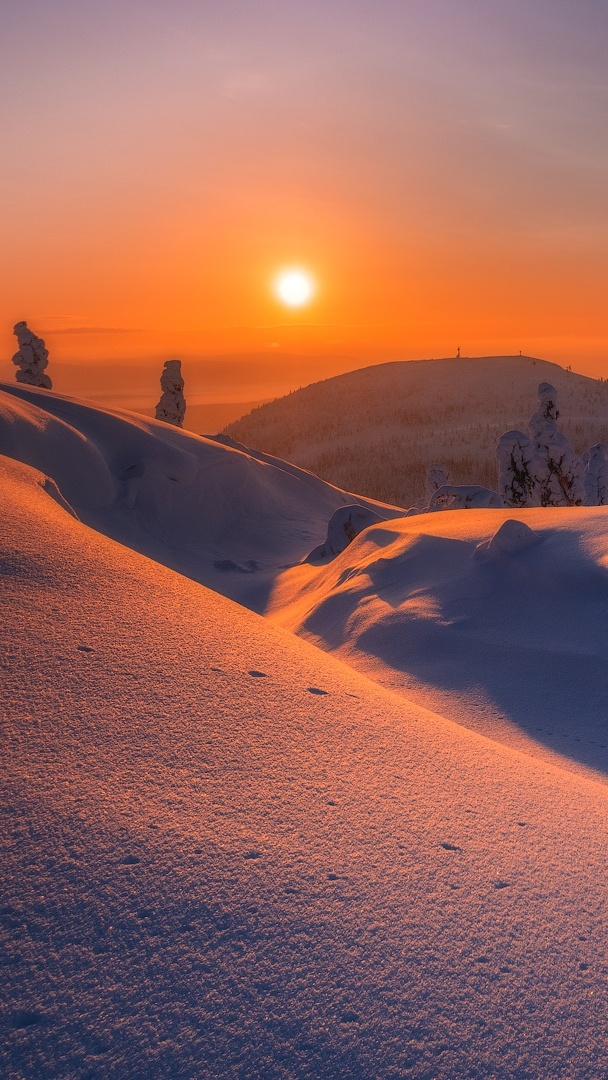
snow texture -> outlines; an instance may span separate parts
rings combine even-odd
[[[446,484],[435,491],[429,503],[428,512],[434,512],[442,510],[492,508],[504,508],[504,501],[497,492],[478,486],[462,486]]]
[[[392,520],[369,528],[328,566],[298,566],[283,572],[275,582],[268,610],[276,622],[338,655],[394,691],[491,738],[571,770],[590,770],[604,782],[608,773],[608,698],[605,673],[608,667],[608,507],[536,508],[519,510],[515,521],[512,508],[451,511]]]
[[[523,522],[512,519],[506,519],[491,539],[478,545],[476,550],[476,554],[499,560],[504,556],[511,556],[525,551],[541,542],[542,538]]]
[[[45,342],[34,334],[27,326],[26,321],[20,321],[14,327],[13,332],[17,338],[19,349],[12,358],[13,364],[17,367],[16,376],[17,382],[47,389],[53,388],[51,380],[44,370],[48,364],[48,351],[45,347]]]
[[[551,384],[544,382],[538,388],[539,408],[530,419],[530,428],[533,446],[533,471],[535,486],[532,505],[551,506],[580,506],[585,500],[584,472],[581,460],[574,452],[567,438],[558,428],[557,390]]]
[[[353,497],[286,463],[157,423],[20,386],[6,386],[0,396],[0,580],[2,591],[0,710],[3,726],[0,934],[3,941],[0,1073],[8,1078],[308,1078],[588,1080],[608,1075],[604,1018],[607,971],[605,845],[607,803],[608,509],[488,509],[400,518],[396,508],[359,504],[385,519],[366,528],[328,564],[300,562],[323,537],[334,510],[352,505]],[[266,621],[198,583],[202,578],[273,617]]]
[[[608,1075],[605,1032],[606,940],[605,836],[607,787],[491,741],[379,687],[354,670],[205,588],[94,531],[71,516],[45,491],[43,474],[11,459],[0,463],[3,641],[0,710],[3,720],[1,867],[3,956],[0,1070],[6,1078],[66,1077],[355,1080],[453,1080],[467,1077],[488,1080],[590,1080]],[[420,613],[404,655],[447,664],[427,634],[417,589],[437,583],[437,623],[456,619],[448,582],[466,570],[489,575],[463,584],[487,618],[486,633],[502,630],[506,598],[521,574],[522,590],[553,600],[551,575],[562,558],[566,575],[586,568],[595,586],[606,547],[606,510],[524,511],[544,543],[504,557],[499,567],[471,557],[477,543],[496,532],[496,510],[443,514],[372,525],[327,567],[299,566],[298,574],[335,575],[365,567],[368,598],[382,594],[387,609],[408,590]],[[523,698],[533,685],[549,607],[539,604],[537,621],[523,620],[514,664]],[[163,477],[169,444],[154,436],[154,421],[139,432],[148,449],[146,477]],[[551,617],[572,665],[588,663],[562,606]],[[605,625],[605,594],[594,608],[590,590],[585,613],[589,626]],[[477,675],[476,638],[459,657],[461,671]],[[570,736],[587,732],[583,708],[570,714]],[[123,432],[115,417],[99,413],[97,431]],[[575,578],[569,597],[580,596],[583,579]],[[409,640],[397,630],[397,651]]]
[[[328,524],[327,535],[324,542],[316,547],[308,556],[306,562],[316,562],[332,558],[344,551],[354,538],[369,526],[383,520],[380,515],[368,508],[357,504],[337,508]]]
[[[142,416],[98,407],[12,384],[0,385],[0,453],[16,458],[50,476],[80,519],[99,530],[190,577],[262,611],[274,577],[284,565],[299,562],[326,537],[328,521],[338,507],[353,504],[353,496],[288,463],[232,445],[228,439],[206,439]],[[363,500],[360,505],[384,518],[399,516],[405,511]]]
[[[597,443],[586,451],[582,459],[584,474],[585,505],[608,505],[608,449],[604,443]]]
[[[156,419],[177,427],[183,427],[186,405],[183,392],[184,382],[181,372],[181,362],[177,360],[165,361],[160,380],[162,395],[156,407]]]

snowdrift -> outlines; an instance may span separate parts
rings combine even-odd
[[[252,452],[228,439],[206,439],[142,416],[91,405],[33,388],[4,384],[0,385],[0,452],[41,470],[54,480],[65,499],[83,521],[133,548],[254,608],[263,605],[268,588],[268,572],[301,559],[326,536],[328,521],[338,507],[352,503],[352,496],[285,462]],[[403,512],[363,500],[363,504],[386,518]]]
[[[335,652],[376,679],[460,723],[532,753],[556,752],[566,764],[577,762],[608,775],[608,507],[521,510],[473,510],[427,514],[371,526],[326,567],[299,566],[283,573],[276,585],[268,608],[278,623]]]
[[[3,718],[2,827],[1,833],[3,965],[0,1063],[3,1076],[190,1077],[375,1077],[587,1080],[608,1074],[605,1026],[606,934],[605,829],[607,794],[605,787],[500,746],[405,701],[276,626],[85,526],[60,505],[61,497],[45,476],[22,463],[0,458],[3,646],[0,712]],[[379,525],[353,542],[385,590],[389,606],[399,599],[391,571],[398,546],[410,580],[428,581],[431,563],[442,566],[443,594],[475,558],[473,545],[490,531],[471,513],[452,515],[449,537],[440,533],[449,516],[434,515],[431,539]],[[589,603],[594,597],[602,542],[588,515]],[[133,439],[153,442],[151,430],[134,428]],[[492,566],[491,544],[479,557],[479,568]],[[550,531],[524,558],[553,543]],[[351,548],[331,566],[346,569]],[[168,440],[167,459],[184,444]]]

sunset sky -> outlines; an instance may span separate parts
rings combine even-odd
[[[347,356],[367,361],[463,354],[528,353],[563,362],[589,374],[608,376],[608,4],[603,0],[254,0],[8,0],[2,7],[0,45],[1,189],[0,378],[12,378],[13,322],[25,318],[59,361],[267,354]],[[274,283],[281,268],[300,268],[310,274],[316,286],[310,302],[294,309],[281,302]]]

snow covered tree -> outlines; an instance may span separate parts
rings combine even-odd
[[[509,430],[501,436],[496,450],[499,472],[498,490],[506,506],[523,507],[534,505],[536,482],[533,474],[534,446],[531,440],[524,432],[517,430]]]
[[[445,510],[491,508],[495,509],[504,508],[504,502],[498,493],[484,487],[477,486],[449,485],[443,486],[436,491],[429,504],[428,512],[435,512]]]
[[[155,418],[178,427],[183,427],[186,406],[185,398],[183,394],[184,382],[181,372],[181,362],[177,360],[170,360],[165,362],[160,381],[162,392],[161,398],[156,407]]]
[[[582,462],[585,470],[584,475],[585,505],[608,505],[608,449],[604,443],[597,443],[588,449],[583,455]]]
[[[51,378],[43,372],[48,364],[48,352],[45,347],[45,342],[34,334],[27,326],[26,321],[20,321],[14,327],[13,332],[17,338],[19,350],[11,359],[17,368],[16,375],[17,382],[48,389],[52,388]]]
[[[450,474],[448,468],[442,464],[435,463],[428,466],[425,482],[425,487],[426,505],[430,503],[436,491],[440,488],[450,484]]]
[[[558,429],[557,422],[559,415],[556,404],[557,392],[550,383],[541,383],[538,389],[539,408],[529,421],[534,453],[532,469],[536,484],[535,505],[548,506],[581,505],[585,499],[584,474],[582,462],[572,449],[568,440]]]

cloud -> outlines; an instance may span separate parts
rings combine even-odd
[[[146,332],[140,328],[86,327],[85,327],[50,328],[40,331],[41,334],[53,335],[80,334],[133,334]]]

